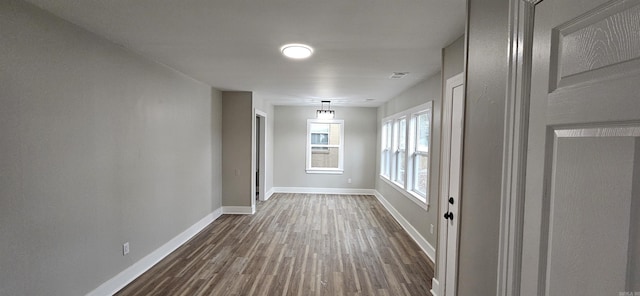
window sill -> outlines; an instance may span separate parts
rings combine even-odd
[[[424,197],[418,195],[412,192],[406,190],[402,187],[397,184],[386,177],[381,175],[379,175],[380,179],[382,180],[401,193],[410,200],[419,205],[422,209],[427,210],[429,209],[429,204]]]
[[[336,169],[306,169],[306,173],[309,174],[343,174],[344,170]]]

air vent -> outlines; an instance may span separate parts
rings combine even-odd
[[[390,75],[390,79],[400,79],[408,75],[410,73],[408,72],[393,72],[391,76]]]

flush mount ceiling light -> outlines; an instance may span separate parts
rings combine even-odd
[[[321,101],[321,109],[316,111],[316,115],[317,119],[333,119],[335,116],[335,110],[330,110],[330,101]],[[328,105],[327,109],[324,108],[324,104],[326,104]]]
[[[287,44],[283,46],[282,45],[281,50],[282,54],[287,57],[293,59],[305,59],[311,56],[313,52],[313,50],[310,46],[303,44]]]

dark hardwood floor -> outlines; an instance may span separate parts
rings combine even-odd
[[[352,195],[296,194],[275,194],[267,201],[259,204],[256,215],[223,215],[189,241],[115,295],[340,295],[429,295],[433,273],[433,264],[395,220],[373,196]]]

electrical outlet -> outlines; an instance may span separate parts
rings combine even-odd
[[[127,242],[123,244],[123,256],[124,256],[128,254],[130,249],[129,246],[129,242]]]
[[[432,223],[430,226],[430,233],[433,234],[434,232],[434,226]]]
[[[347,181],[350,185],[352,183],[352,179],[350,178],[349,177]]]

